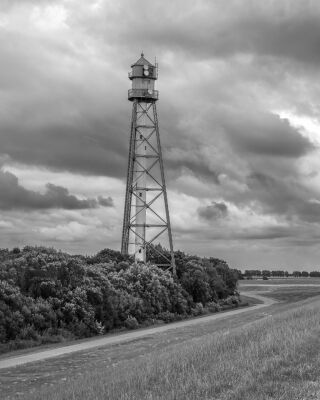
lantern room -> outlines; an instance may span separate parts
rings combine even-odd
[[[158,91],[154,89],[155,85],[155,80],[157,80],[157,64],[154,65],[144,58],[144,54],[142,52],[139,60],[131,66],[131,72],[129,72],[129,78],[132,82],[132,88],[128,92],[128,100],[133,101],[136,99],[143,102],[152,102],[158,100]]]

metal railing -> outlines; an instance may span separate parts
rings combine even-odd
[[[158,100],[158,96],[159,96],[158,90],[146,89],[132,89],[128,90],[128,99],[138,98],[153,99]]]

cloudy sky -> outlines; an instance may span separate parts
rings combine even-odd
[[[0,235],[1,247],[41,244],[76,253],[91,254],[105,247],[120,248],[131,104],[126,98],[130,83],[127,75],[130,65],[138,59],[142,50],[150,61],[159,60],[158,108],[175,247],[188,252],[224,258],[232,267],[315,268],[320,264],[320,20],[320,1],[200,0],[97,0],[93,1],[65,0],[1,0],[0,5]]]

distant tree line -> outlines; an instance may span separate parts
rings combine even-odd
[[[320,271],[314,271],[310,272],[306,271],[294,271],[291,273],[287,272],[289,271],[279,270],[261,270],[249,269],[244,271],[244,273],[237,269],[238,273],[239,279],[252,279],[253,277],[262,278],[268,278],[273,277],[273,278],[296,277],[320,277]]]
[[[237,289],[238,272],[228,267],[227,262],[214,258],[203,258],[188,255],[179,251],[175,253],[177,265],[177,279],[173,278],[172,274],[155,266],[134,263],[132,258],[124,256],[115,250],[105,249],[91,257],[71,255],[49,248],[28,246],[21,249],[0,249],[0,351],[14,348],[64,340],[68,338],[80,338],[105,333],[112,329],[127,328],[132,329],[142,325],[154,324],[160,321],[167,322],[239,305]],[[155,262],[154,256],[151,250],[150,257],[151,261]]]

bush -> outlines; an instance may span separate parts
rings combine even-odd
[[[17,336],[17,339],[24,340],[31,340],[35,341],[39,340],[39,336],[40,337],[36,330],[34,326],[28,325],[27,326],[22,328],[20,332]]]
[[[220,304],[217,303],[213,301],[208,303],[207,303],[206,307],[209,311],[215,313],[213,312],[218,312],[222,309],[221,308]]]
[[[201,302],[197,303],[196,303],[194,307],[191,310],[191,315],[196,316],[203,315],[204,313],[204,308]]]
[[[233,296],[229,296],[228,298],[221,300],[219,302],[221,306],[234,306],[232,305],[238,306],[240,302],[239,297],[234,295]]]
[[[177,319],[175,314],[172,313],[168,311],[166,311],[158,314],[158,319],[159,319],[165,322],[165,323],[169,323],[175,321]]]
[[[139,324],[136,318],[129,315],[125,321],[124,320],[124,325],[126,328],[131,330],[136,329],[139,327]]]

